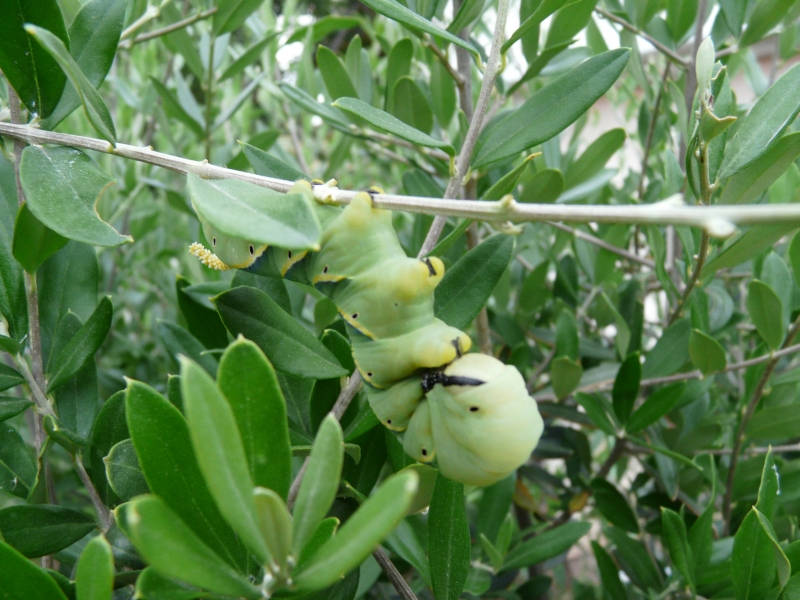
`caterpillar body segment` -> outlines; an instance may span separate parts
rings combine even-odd
[[[467,354],[472,344],[470,336],[434,317],[434,293],[445,272],[443,262],[435,256],[419,260],[406,256],[393,229],[391,212],[375,208],[371,196],[379,190],[357,193],[344,209],[318,201],[313,204],[322,228],[319,250],[312,252],[251,245],[246,241],[220,236],[213,226],[201,220],[207,239],[215,239],[215,253],[191,246],[204,263],[214,268],[243,268],[260,275],[285,278],[315,286],[333,300],[347,325],[355,363],[366,384],[367,397],[376,416],[389,429],[402,433],[405,452],[420,462],[433,462],[447,478],[470,485],[486,486],[506,477],[528,459],[544,428],[535,400],[528,395],[524,381],[517,369],[487,355]],[[301,180],[289,192],[313,198],[311,184]]]

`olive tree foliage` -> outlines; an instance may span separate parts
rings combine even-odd
[[[800,598],[800,368],[795,337],[800,327],[800,129],[799,2],[795,0],[386,0],[266,3],[260,0],[0,0],[0,312],[3,322],[0,411],[0,595],[10,599],[373,598],[687,598]],[[241,271],[210,271],[186,251],[202,235],[185,175],[240,180],[242,194],[216,198],[245,227],[247,195],[265,187],[284,193],[297,178],[326,180],[317,197],[345,205],[353,192],[378,184],[374,205],[394,209],[394,227],[408,256],[440,256],[448,272],[436,294],[436,316],[469,331],[476,347],[520,369],[545,421],[544,435],[526,465],[489,488],[466,488],[407,457],[397,436],[381,426],[371,411],[352,360],[347,330],[332,301],[312,287]],[[280,239],[292,218],[261,207]]]

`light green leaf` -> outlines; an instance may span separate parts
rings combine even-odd
[[[550,375],[554,393],[560,399],[567,397],[579,386],[583,370],[580,364],[566,356],[563,356],[553,360],[550,369]]]
[[[752,9],[746,21],[746,28],[739,41],[740,46],[744,47],[752,44],[758,41],[764,37],[785,18],[787,14],[794,4],[794,0],[759,0]]]
[[[774,145],[788,126],[792,123],[800,111],[800,97],[796,92],[800,83],[800,65],[796,65],[787,72],[760,97],[747,116],[743,120],[736,133],[727,145],[723,161],[718,172],[718,179],[724,179],[739,172],[756,161]]]
[[[573,521],[538,535],[522,543],[511,551],[506,557],[503,571],[535,565],[557,556],[565,552],[582,537],[588,533],[591,527],[591,523]]]
[[[203,542],[159,496],[145,496],[126,505],[124,515],[125,523],[121,525],[142,555],[156,570],[162,574],[217,593],[231,596],[258,599],[262,597],[259,589],[252,585],[245,576],[236,571]],[[120,520],[121,515],[118,509],[116,518]]]
[[[392,20],[403,24],[415,30],[431,34],[463,48],[468,51],[476,57],[478,56],[478,52],[473,46],[447,31],[438,27],[411,10],[401,3],[394,0],[361,0],[361,2],[376,12]]]
[[[38,600],[68,600],[52,577],[6,543],[0,540],[0,587],[3,591],[6,600],[30,600],[34,598]]]
[[[758,280],[752,280],[748,286],[747,305],[748,312],[758,332],[772,350],[777,350],[782,344],[785,333],[785,326],[782,316],[782,302],[770,287]]]
[[[775,557],[779,584],[779,589],[783,589],[786,585],[791,574],[791,565],[778,540],[774,528],[768,518],[755,507],[751,509],[754,511],[763,530],[771,543],[772,549]]]
[[[181,387],[184,411],[189,425],[189,431],[199,466],[211,494],[224,518],[262,564],[268,564],[269,552],[265,542],[260,533],[252,491],[254,486],[249,472],[247,458],[232,408],[208,373],[191,360],[181,356]]]
[[[256,43],[246,50],[234,61],[227,67],[218,80],[220,82],[237,75],[245,70],[245,68],[255,63],[259,58],[267,47],[280,33],[279,31],[274,31],[267,34]]]
[[[384,108],[386,111],[393,114],[393,96],[394,86],[399,78],[410,75],[411,64],[414,50],[412,41],[408,38],[403,38],[394,45],[389,53],[386,70],[386,84]],[[446,77],[450,77],[448,73]]]
[[[218,0],[216,3],[218,9],[213,18],[213,33],[217,36],[234,30],[241,26],[250,15],[259,8],[264,0]]]
[[[67,344],[58,350],[58,354],[50,361],[47,390],[48,393],[56,389],[75,375],[91,360],[102,345],[110,328],[113,315],[113,307],[109,296],[104,296],[100,301],[91,316],[71,338]]]
[[[239,142],[246,157],[255,172],[259,175],[281,179],[291,180],[308,179],[308,176],[304,174],[290,165],[265,151],[257,148],[246,143]]]
[[[256,486],[253,493],[257,519],[261,536],[267,546],[271,558],[282,570],[286,565],[286,560],[292,550],[292,533],[293,529],[292,518],[282,498],[272,490]]]
[[[705,265],[702,272],[702,277],[706,278],[720,269],[730,268],[752,259],[772,247],[779,239],[798,228],[797,223],[781,223],[766,225],[754,225],[724,249]]]
[[[763,600],[772,586],[776,573],[776,560],[769,537],[762,526],[754,507],[746,516],[735,535],[732,554],[731,571],[736,600]]]
[[[84,547],[77,565],[75,584],[77,600],[110,600],[114,587],[114,562],[111,547],[102,534],[94,538]]]
[[[189,191],[194,207],[203,218],[224,234],[255,243],[272,245],[299,250],[313,249],[318,245],[321,234],[321,228],[310,200],[303,194],[282,194],[247,182],[230,179],[207,180],[191,174],[187,178]]]
[[[725,368],[727,361],[724,350],[717,340],[697,329],[693,329],[689,341],[689,354],[693,364],[705,375],[721,371]]]
[[[318,66],[330,98],[334,101],[342,97],[358,98],[358,94],[348,72],[340,58],[332,51],[327,47],[320,45],[317,50],[316,57]]]
[[[310,540],[319,524],[327,513],[336,495],[338,489],[343,460],[343,435],[340,425],[333,415],[329,414],[321,424],[314,443],[304,477],[300,486],[293,510],[294,521],[293,550],[294,556],[299,556],[306,543]]]
[[[757,201],[760,197],[792,164],[800,154],[800,132],[784,135],[772,147],[753,163],[728,179],[723,189],[719,200],[720,204],[749,204]]]
[[[539,171],[528,181],[525,183],[519,198],[519,202],[534,203],[553,203],[560,197],[565,186],[565,178],[559,170],[546,168]]]
[[[352,569],[361,564],[374,549],[398,524],[411,504],[417,489],[417,474],[411,470],[389,478],[344,524],[334,537],[323,545],[301,571],[293,576],[295,585],[298,590],[315,590],[324,588],[334,583]]]
[[[389,133],[414,144],[425,147],[437,148],[442,150],[451,156],[455,156],[455,150],[452,145],[438,140],[408,125],[390,114],[369,105],[355,98],[341,98],[332,105],[349,113],[362,118],[377,129]]]
[[[500,200],[507,194],[513,194],[516,188],[518,180],[529,166],[530,161],[540,154],[536,153],[528,156],[516,167],[502,177],[481,195],[481,200]]]
[[[357,27],[363,23],[359,17],[332,15],[327,15],[316,20],[312,25],[308,26],[298,27],[286,42],[288,44],[305,40],[309,28],[312,28],[311,43],[318,43],[336,31],[351,29]]]
[[[43,262],[67,243],[68,239],[60,235],[46,226],[32,214],[26,203],[22,204],[19,211],[14,229],[13,250],[13,255],[27,272],[33,274]]]
[[[579,0],[545,0],[541,2],[533,13],[523,21],[519,27],[503,45],[501,48],[501,53],[506,53],[511,46],[517,41],[533,30],[546,18],[559,9],[573,4]]]
[[[334,109],[326,103],[321,103],[302,89],[283,83],[279,83],[278,86],[287,98],[296,104],[302,109],[320,117],[337,129],[346,133],[351,134],[350,125],[342,116],[340,112]]]
[[[33,25],[27,25],[25,29],[41,46],[45,48],[58,63],[77,92],[87,117],[94,128],[101,137],[109,141],[112,145],[116,145],[116,134],[114,124],[107,106],[100,95],[83,72],[61,39],[46,29]]]
[[[568,167],[564,175],[564,181],[569,189],[590,179],[602,170],[605,165],[623,145],[627,136],[624,129],[616,128],[605,132],[587,147],[576,161]]]
[[[538,91],[518,109],[489,129],[476,152],[473,161],[473,167],[482,167],[492,162],[509,157],[549,139],[562,131],[584,113],[605,93],[618,78],[628,61],[630,50],[622,48],[603,53],[587,60]]]
[[[20,169],[20,176],[27,200],[27,206],[36,218],[49,228],[67,238],[98,246],[114,246],[133,241],[132,237],[121,235],[110,225],[101,219],[96,208],[98,201],[114,181],[96,167],[89,157],[79,150],[66,147],[47,148],[39,146],[28,146],[23,153]]]
[[[254,485],[269,488],[285,499],[288,493],[291,482],[292,467],[286,405],[275,371],[261,350],[252,342],[239,338],[227,348],[221,359],[218,375],[218,385],[232,408],[242,440],[250,472]]]
[[[433,111],[427,98],[420,87],[412,78],[406,76],[398,79],[394,86],[393,95],[392,112],[398,119],[429,136],[433,128]]]

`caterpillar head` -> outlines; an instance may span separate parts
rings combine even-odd
[[[206,238],[212,245],[212,249],[206,249],[203,245],[196,242],[190,246],[190,252],[199,258],[203,264],[217,270],[226,270],[232,268],[244,269],[252,265],[263,253],[266,249],[267,245],[257,245],[251,242],[231,237],[221,233],[212,226],[201,219],[204,234]]]

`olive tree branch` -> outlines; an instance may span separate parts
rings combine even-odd
[[[196,22],[206,19],[214,15],[218,11],[217,6],[208,10],[200,12],[171,24],[148,33],[140,35],[133,39],[123,39],[118,46],[121,49],[128,49],[135,45],[173,32],[189,26]]]
[[[423,41],[423,45],[429,48],[438,61],[440,62],[454,81],[459,89],[464,87],[469,80],[462,77],[462,75],[452,67],[445,52],[440,49],[435,43],[431,41],[430,36],[426,35]]]
[[[779,360],[791,348],[796,348],[800,345],[791,346],[792,341],[800,330],[800,317],[798,317],[787,334],[780,351],[767,355],[769,359],[748,403],[737,428],[731,453],[730,465],[728,470],[726,488],[723,504],[724,535],[729,535],[731,514],[732,490],[735,473],[740,451],[745,438],[745,430],[748,423],[759,403],[769,380]]]
[[[645,40],[679,66],[686,68],[690,66],[690,60],[681,56],[645,32],[641,30],[634,25],[600,7],[595,7],[594,11],[607,20],[620,25],[625,29],[631,32]]]
[[[500,52],[503,41],[509,6],[509,0],[499,0],[497,8],[497,16],[492,45],[485,69],[478,100],[470,120],[470,124],[460,151],[455,163],[455,171],[451,178],[444,196],[445,200],[457,197],[469,168],[470,160],[482,126],[496,78],[499,73],[501,65],[501,56]],[[418,255],[423,257],[435,246],[446,223],[446,216],[438,215],[433,222]]]
[[[730,225],[776,224],[790,222],[800,223],[800,204],[687,206],[677,197],[653,204],[643,205],[577,205],[518,203],[509,196],[499,201],[481,201],[408,196],[393,194],[374,194],[374,205],[379,208],[425,214],[450,216],[499,223],[510,221],[519,223],[526,222],[617,223],[651,225],[671,225],[707,228],[715,235],[730,233]],[[283,193],[287,192],[294,182],[225,168],[202,161],[195,161],[155,151],[150,147],[141,147],[118,143],[116,148],[105,140],[41,130],[30,126],[0,123],[0,134],[38,144],[52,143],[94,151],[139,161],[184,174],[191,173],[207,179],[236,179]],[[314,192],[318,199],[337,205],[347,204],[359,192],[316,185]]]

